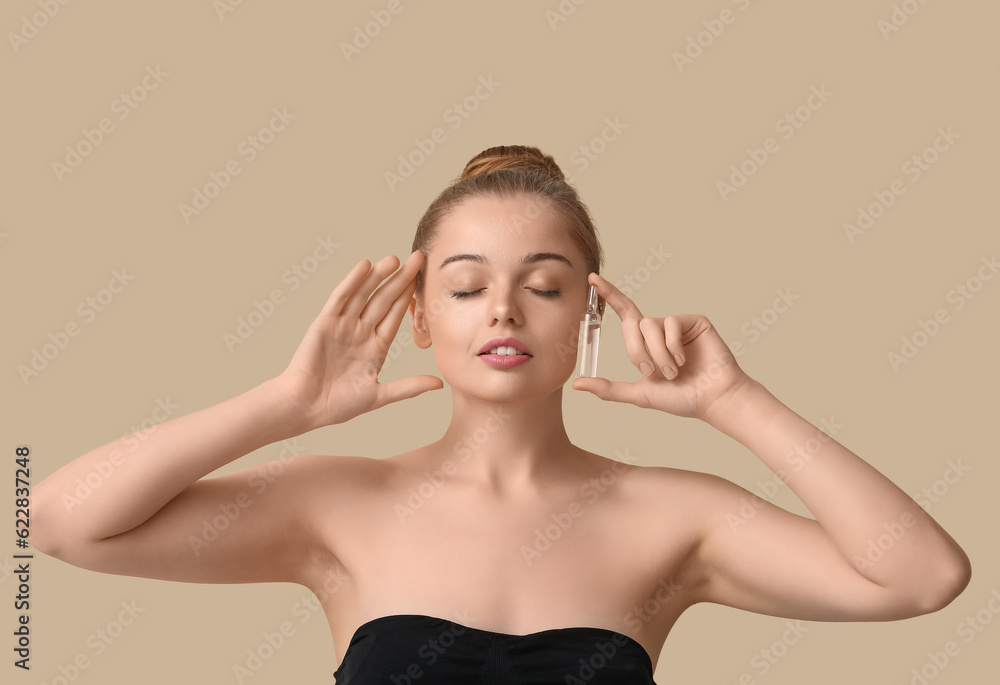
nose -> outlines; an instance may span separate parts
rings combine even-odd
[[[493,297],[490,303],[490,312],[493,317],[493,325],[500,323],[511,323],[519,325],[523,322],[523,317],[517,302],[516,294],[512,288],[497,287],[493,289]]]

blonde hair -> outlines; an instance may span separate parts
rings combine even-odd
[[[604,261],[603,253],[596,230],[588,209],[572,186],[566,181],[563,173],[553,157],[532,146],[495,146],[482,151],[468,162],[460,175],[434,199],[419,222],[411,251],[419,249],[426,254],[432,247],[437,230],[442,220],[464,202],[472,198],[488,196],[507,198],[525,195],[538,200],[542,205],[556,212],[565,222],[585,258],[588,271],[599,273]],[[416,277],[416,295],[422,297],[425,264]]]

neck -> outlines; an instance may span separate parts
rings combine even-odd
[[[561,470],[567,460],[577,448],[570,442],[563,423],[562,406],[562,387],[548,396],[512,403],[489,403],[466,395],[454,394],[454,408],[451,423],[437,446],[456,466],[456,475],[466,482],[494,493],[501,493],[538,485],[549,476]]]

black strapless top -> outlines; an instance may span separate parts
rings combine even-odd
[[[484,630],[425,615],[407,614],[380,617],[362,624],[353,636],[334,677],[338,685],[655,685],[651,659],[643,647],[632,638],[608,629],[585,627],[558,628],[522,635],[515,635]]]

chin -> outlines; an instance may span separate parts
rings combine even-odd
[[[541,399],[561,391],[565,382],[559,383],[557,379],[540,380],[533,375],[526,384],[523,379],[514,379],[502,378],[476,383],[469,383],[467,377],[459,384],[449,383],[452,387],[453,393],[457,392],[483,402],[498,404],[514,404]]]

